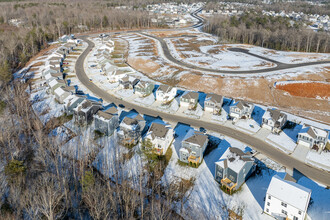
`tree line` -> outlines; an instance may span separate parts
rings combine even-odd
[[[204,31],[217,35],[222,42],[251,44],[272,49],[308,52],[317,52],[328,53],[330,52],[329,41],[329,35],[325,32],[316,32],[307,29],[300,23],[296,22],[292,23],[288,18],[267,16],[256,12],[252,12],[248,13],[244,13],[242,16],[236,17],[237,16],[227,17],[218,15],[209,19],[207,25],[204,26]]]
[[[0,80],[7,82],[11,79],[12,73],[23,67],[28,60],[42,49],[46,47],[48,42],[56,40],[60,36],[65,34],[78,33],[87,31],[104,30],[110,30],[126,28],[148,28],[152,27],[148,13],[142,10],[126,10],[116,9],[108,5],[109,1],[91,1],[84,0],[80,1],[66,1],[62,2],[46,1],[37,1],[33,3],[18,2],[12,3],[1,3],[0,12]],[[13,19],[17,19],[21,23],[16,26],[12,24]]]

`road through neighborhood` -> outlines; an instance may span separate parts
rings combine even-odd
[[[240,141],[258,151],[277,162],[290,169],[296,169],[306,176],[324,185],[330,186],[330,173],[307,165],[304,163],[286,154],[267,143],[257,138],[237,130],[217,124],[200,120],[163,112],[151,109],[132,103],[128,102],[123,99],[120,99],[108,93],[104,90],[100,88],[92,82],[91,83],[84,69],[84,61],[91,49],[95,46],[93,42],[89,41],[86,36],[81,38],[88,43],[88,47],[86,49],[79,57],[75,65],[76,70],[76,74],[81,83],[85,86],[95,95],[108,102],[114,102],[117,106],[120,104],[124,105],[128,109],[134,109],[140,113],[143,114],[161,118],[166,121],[178,122],[191,125],[195,127],[203,127],[208,130],[216,132]]]

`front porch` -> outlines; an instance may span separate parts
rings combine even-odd
[[[159,156],[163,155],[163,149],[162,148],[154,147],[153,150],[154,154],[159,155]]]
[[[237,183],[233,183],[231,180],[226,177],[227,178],[223,178],[221,181],[222,186],[224,186],[229,193],[230,194],[232,194],[233,189],[236,187]]]
[[[190,155],[188,158],[188,162],[196,165],[196,168],[198,166],[200,159],[200,157],[196,157],[195,155]]]

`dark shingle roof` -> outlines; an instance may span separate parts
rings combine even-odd
[[[193,135],[185,140],[187,142],[199,145],[201,148],[204,144],[208,139],[209,138],[205,135],[199,132],[195,132],[194,135]]]
[[[165,138],[165,137],[169,130],[170,129],[165,126],[165,125],[157,123],[152,123],[152,124],[149,129],[149,132],[151,132],[151,135],[152,139],[155,139],[155,137],[164,138]]]

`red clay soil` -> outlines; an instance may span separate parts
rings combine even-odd
[[[329,98],[330,96],[330,84],[318,83],[291,83],[293,84],[278,85],[277,84],[276,89],[283,90],[290,93],[290,95],[295,96],[310,98],[315,98],[318,96],[324,98]]]

